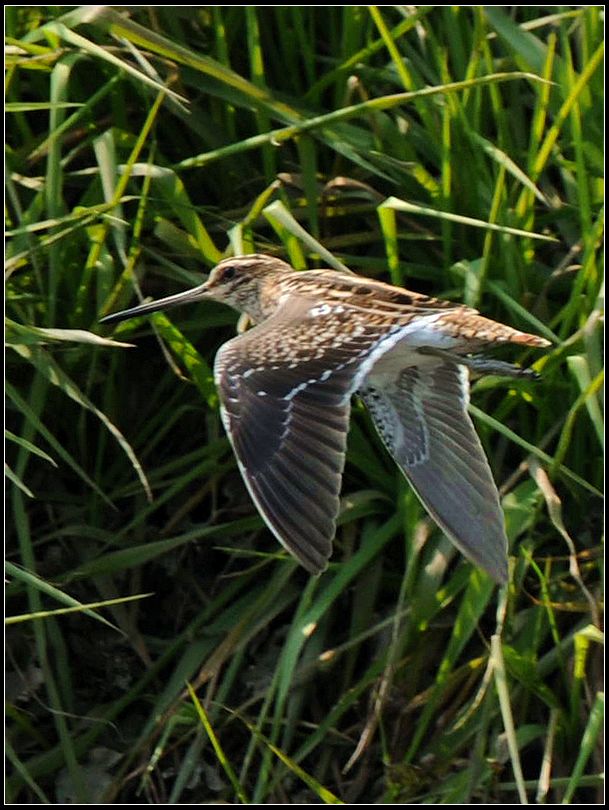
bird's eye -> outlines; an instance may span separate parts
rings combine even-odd
[[[229,281],[235,276],[236,270],[235,266],[228,266],[224,271],[222,275],[222,281],[224,282]]]

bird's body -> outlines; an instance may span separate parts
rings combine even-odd
[[[367,407],[381,438],[435,521],[467,557],[503,583],[507,575],[507,543],[498,494],[484,452],[468,415],[469,385],[467,365],[486,373],[525,373],[508,364],[471,358],[469,353],[504,343],[543,347],[549,342],[488,319],[469,308],[342,272],[325,270],[299,272],[274,257],[256,254],[221,261],[201,287],[103,319],[116,320],[203,298],[213,298],[247,314],[256,326],[224,344],[216,354],[215,371],[223,421],[245,482],[258,509],[277,538],[312,573],[323,571],[331,554],[345,454],[352,394],[360,395]]]

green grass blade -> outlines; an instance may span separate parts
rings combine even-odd
[[[597,693],[588,720],[584,734],[582,739],[574,769],[569,779],[562,804],[567,804],[571,803],[576,789],[580,786],[583,772],[586,763],[597,744],[602,733],[604,718],[604,693]]]
[[[329,790],[322,785],[313,777],[303,769],[292,759],[250,724],[241,718],[252,734],[266,746],[293,774],[301,779],[319,798],[324,804],[345,804]]]
[[[543,234],[534,233],[505,226],[498,225],[492,222],[486,222],[462,215],[452,214],[450,212],[438,210],[405,201],[394,197],[390,197],[380,205],[381,208],[391,208],[397,211],[408,213],[413,213],[437,218],[439,219],[485,229],[496,232],[509,234],[517,236],[523,236],[546,241],[556,241],[554,238]]]
[[[500,637],[495,633],[491,638],[491,658],[503,721],[513,770],[521,804],[528,804],[515,730],[509,690],[507,684],[506,672],[503,659]]]
[[[249,803],[246,795],[238,779],[234,770],[226,756],[218,739],[212,727],[206,712],[203,706],[198,699],[196,694],[191,685],[187,684],[188,691],[198,716],[211,742],[218,760],[223,769],[230,781],[236,794],[241,802],[245,804]]]
[[[132,448],[123,435],[107,416],[96,407],[73,382],[48,353],[44,352],[41,348],[21,345],[12,346],[16,352],[26,359],[45,377],[54,385],[58,387],[69,397],[82,407],[94,414],[102,423],[108,431],[116,440],[123,451],[129,459],[149,499],[152,500],[152,492],[145,474]]]

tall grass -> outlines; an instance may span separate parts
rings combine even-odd
[[[8,716],[8,802],[435,802],[595,802],[600,795],[602,710],[601,607],[603,443],[602,394],[603,11],[601,7],[38,7],[7,7],[7,376]],[[212,302],[103,329],[97,319],[145,295],[162,296],[195,284],[224,255],[255,250],[283,256],[299,268],[332,265],[473,305],[486,315],[551,339],[551,350],[509,356],[540,371],[540,383],[490,377],[473,383],[472,412],[503,497],[510,548],[510,586],[500,591],[462,559],[430,521],[380,445],[360,405],[354,407],[340,523],[330,568],[311,579],[280,551],[247,498],[221,426],[211,369],[216,348],[234,333],[237,315]]]

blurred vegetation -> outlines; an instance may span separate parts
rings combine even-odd
[[[6,317],[8,615],[7,642],[7,802],[512,803],[525,800],[590,803],[601,799],[602,660],[601,607],[603,446],[602,267],[603,213],[603,7],[595,6],[97,7],[6,7]],[[460,557],[428,518],[382,448],[360,406],[354,407],[341,517],[330,568],[311,579],[278,547],[248,499],[219,419],[211,369],[216,349],[236,330],[237,314],[210,302],[105,329],[98,318],[148,295],[160,297],[193,285],[223,256],[254,251],[278,254],[300,268],[342,263],[359,273],[470,304],[491,317],[551,339],[551,350],[505,355],[540,372],[540,383],[487,377],[472,386],[472,412],[503,497],[511,554],[511,585],[502,591]]]

